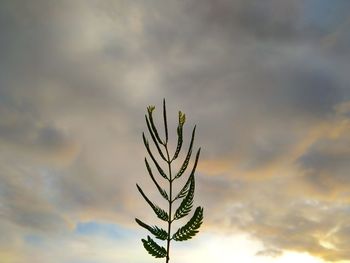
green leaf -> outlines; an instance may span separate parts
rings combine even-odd
[[[154,211],[158,218],[162,219],[164,221],[168,221],[169,217],[167,213],[164,210],[157,206],[152,203],[147,197],[139,186],[140,185],[136,184],[138,190],[143,197],[146,201],[151,207]]]
[[[155,109],[155,106],[150,106],[146,109],[148,110],[148,114],[150,121],[151,126],[153,131],[156,138],[160,144],[163,144],[162,140],[160,138],[157,130],[155,126],[152,114],[154,109]]]
[[[156,226],[152,227],[146,224],[140,220],[136,218],[135,217],[135,221],[142,227],[143,227],[148,230],[157,238],[161,240],[165,240],[169,237],[168,236],[167,232],[163,229]]]
[[[143,141],[146,148],[149,154],[157,169],[161,176],[166,179],[169,180],[167,176],[163,170],[160,166],[157,161],[154,157],[150,149],[148,141],[145,136],[143,132]]]
[[[187,193],[191,182],[191,177],[190,175],[184,186],[179,193],[174,199],[174,201],[180,198],[184,198],[182,197],[186,196]]]
[[[195,135],[196,125],[193,130],[192,135],[188,152],[184,162],[183,163],[178,173],[176,174],[175,179],[181,177],[182,175],[185,171],[186,170],[189,163],[190,158],[191,158],[193,143]]]
[[[185,122],[185,114],[183,114],[180,110],[179,113],[179,123],[177,128],[178,140],[177,147],[173,157],[172,160],[175,160],[178,156],[180,152],[182,146],[183,140],[183,126]]]
[[[146,115],[145,114],[145,118],[148,129],[154,143],[155,144],[159,154],[163,160],[167,162],[167,160],[164,155],[160,148],[159,144],[156,139],[151,127],[148,119]]]
[[[169,201],[169,198],[167,192],[163,189],[162,189],[155,179],[153,175],[152,171],[148,162],[146,158],[145,159],[145,163],[149,174],[152,180],[156,186],[161,195],[168,201]]]
[[[167,123],[166,108],[165,99],[163,99],[163,115],[165,130],[165,135],[166,139],[165,140],[165,145],[168,141],[168,130]]]
[[[148,236],[147,235],[147,240],[143,239],[142,240],[143,244],[145,248],[148,252],[148,253],[157,258],[162,258],[166,257],[167,252],[165,248],[160,246]]]
[[[191,176],[195,174],[195,172],[197,165],[200,154],[200,152],[201,148],[199,148],[197,152],[195,162],[190,175],[184,186],[179,193],[174,199],[175,200],[183,197],[186,196],[187,192],[188,192],[191,180]]]
[[[176,211],[174,217],[175,220],[179,219],[189,214],[193,206],[193,202],[195,187],[195,183],[194,174],[191,174],[190,179],[190,184],[189,189],[186,196],[181,203],[179,207]]]
[[[176,233],[171,238],[177,241],[184,241],[190,239],[196,235],[199,231],[198,229],[199,229],[202,223],[203,217],[203,208],[201,207],[197,207],[192,217],[186,225],[178,229]]]

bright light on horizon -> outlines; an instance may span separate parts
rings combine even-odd
[[[312,256],[306,253],[290,252],[285,252],[282,257],[277,258],[272,262],[281,263],[293,263],[297,262],[308,263],[322,263],[326,262],[322,260]]]
[[[177,248],[177,244],[172,245],[174,254],[173,257],[177,262],[188,263],[195,261],[205,263],[211,263],[217,260],[224,260],[227,262],[260,263],[293,263],[297,262],[306,263],[325,263],[324,260],[314,257],[307,253],[302,253],[289,251],[285,251],[279,256],[273,257],[256,255],[258,254],[256,253],[265,249],[262,243],[244,234],[240,234],[228,236],[229,235],[206,234],[202,233],[201,242],[190,248]]]

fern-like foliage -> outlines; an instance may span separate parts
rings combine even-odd
[[[148,253],[157,258],[162,258],[166,257],[167,253],[166,249],[165,248],[160,246],[148,236],[147,235],[147,240],[143,239],[142,240],[143,244],[145,248],[148,252]]]
[[[178,173],[176,174],[175,179],[176,179],[182,176],[182,175],[185,171],[186,170],[190,160],[192,152],[192,148],[195,134],[196,126],[195,126],[193,130],[190,144],[188,152],[186,157]]]
[[[158,163],[154,156],[153,155],[150,149],[149,143],[144,134],[143,132],[143,141],[146,148],[157,169],[159,173],[163,178],[168,179],[167,175],[166,174]]]
[[[146,167],[150,176],[152,180],[156,186],[161,195],[168,201],[169,201],[169,198],[167,193],[164,189],[163,190],[155,179],[153,175],[152,171],[148,162],[146,158],[145,157],[145,161]]]
[[[145,114],[146,125],[147,123],[148,130],[155,145],[157,149],[159,154],[164,161],[168,161],[167,160],[164,155],[161,149],[160,148],[159,141],[158,141],[154,132],[155,127],[153,130],[154,124],[153,124],[152,128],[149,122],[148,118]],[[151,119],[151,114],[149,114],[149,115]],[[157,134],[159,137],[158,133]]]
[[[154,211],[158,218],[159,218],[165,221],[168,221],[169,217],[167,213],[162,209],[156,205],[152,203],[144,193],[142,189],[137,185],[137,188],[138,190],[146,201],[151,207]]]
[[[147,239],[142,239],[143,244],[148,253],[157,258],[166,258],[166,263],[170,261],[170,244],[171,240],[182,241],[190,239],[198,232],[203,220],[203,207],[197,207],[194,214],[187,224],[177,230],[177,232],[171,236],[171,226],[173,222],[188,215],[191,211],[193,206],[195,187],[195,173],[200,153],[200,148],[198,149],[192,169],[183,187],[177,195],[173,195],[173,186],[174,180],[180,178],[185,172],[190,162],[196,129],[196,125],[193,129],[190,142],[186,156],[181,166],[176,174],[172,175],[172,162],[178,158],[183,144],[183,129],[186,119],[185,114],[180,111],[178,115],[177,142],[176,149],[171,159],[170,157],[168,143],[169,139],[168,134],[167,119],[165,101],[163,99],[163,115],[165,135],[165,139],[163,141],[154,122],[153,113],[156,107],[152,106],[147,107],[147,115],[145,115],[145,119],[148,131],[152,139],[154,145],[160,157],[168,167],[168,172],[167,174],[153,154],[148,141],[144,133],[142,135],[144,144],[148,154],[161,177],[169,184],[169,191],[164,190],[154,177],[150,163],[145,159],[145,164],[149,175],[161,196],[168,202],[168,212],[153,203],[144,193],[140,186],[136,184],[138,190],[147,203],[150,205],[157,217],[168,223],[168,229],[167,231],[157,226],[151,226],[136,218],[137,224],[146,229],[158,239],[168,242],[165,248],[159,245],[148,236]],[[174,214],[173,211],[174,200],[183,199]]]
[[[195,184],[194,175],[191,175],[190,178],[190,184],[189,188],[185,197],[181,203],[179,208],[176,211],[174,217],[175,220],[179,219],[189,214],[192,208],[193,204],[194,192],[195,188]]]
[[[176,233],[171,238],[177,241],[184,241],[190,239],[197,234],[199,230],[198,230],[202,223],[203,217],[203,208],[201,207],[197,207],[194,214],[188,223],[184,226],[178,229]]]
[[[151,233],[157,238],[161,240],[166,240],[168,237],[168,232],[163,229],[156,226],[152,227],[146,224],[140,220],[136,218],[135,219],[135,220],[138,224],[146,229]]]
[[[184,197],[187,193],[189,189],[191,181],[192,176],[194,176],[198,161],[201,149],[199,149],[196,155],[196,157],[195,162],[190,175],[187,181],[184,186],[175,198],[174,200]]]
[[[183,114],[180,110],[179,113],[179,122],[177,130],[178,137],[178,141],[176,150],[172,159],[173,160],[175,160],[178,156],[180,152],[182,146],[183,140],[183,126],[185,122],[186,119],[185,114]]]

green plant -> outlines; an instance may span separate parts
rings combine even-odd
[[[149,254],[157,258],[166,258],[166,263],[168,263],[170,258],[170,244],[171,240],[180,241],[184,241],[190,239],[198,233],[200,227],[203,219],[203,207],[197,207],[191,219],[185,225],[181,227],[171,236],[171,227],[173,222],[186,216],[192,211],[195,186],[195,173],[200,153],[200,148],[198,149],[192,170],[186,182],[180,191],[175,196],[173,193],[173,185],[174,181],[183,175],[187,168],[191,157],[196,128],[196,125],[193,129],[188,151],[186,157],[177,173],[173,177],[172,170],[172,162],[177,159],[181,150],[183,142],[183,127],[186,119],[183,113],[179,110],[179,120],[177,130],[178,139],[176,149],[172,157],[170,157],[168,143],[168,132],[166,110],[165,100],[163,100],[163,114],[165,134],[165,140],[161,140],[152,116],[155,107],[150,105],[147,109],[148,113],[145,117],[148,130],[161,159],[168,165],[168,173],[164,172],[163,168],[159,164],[152,152],[148,141],[143,132],[143,141],[147,151],[155,166],[158,172],[169,185],[169,191],[164,190],[156,180],[146,157],[145,162],[147,170],[153,182],[161,195],[168,202],[168,211],[164,210],[149,200],[137,183],[137,189],[159,218],[167,223],[167,231],[157,226],[151,226],[136,218],[136,222],[142,227],[146,229],[158,239],[168,242],[165,248],[159,245],[148,235],[146,239],[142,239],[143,245]],[[182,200],[179,206],[173,215],[173,205],[176,200]],[[164,147],[163,152],[160,146]]]

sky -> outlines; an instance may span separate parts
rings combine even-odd
[[[166,207],[148,175],[143,161],[147,153],[142,142],[142,132],[148,130],[144,118],[148,105],[156,105],[154,115],[157,127],[162,130],[162,100],[166,98],[171,152],[176,148],[176,130],[179,109],[187,114],[184,129],[184,150],[188,147],[191,130],[197,124],[194,147],[202,149],[196,175],[195,206],[204,206],[204,222],[198,235],[189,242],[172,242],[171,263],[209,262],[280,263],[300,262],[307,263],[350,263],[350,43],[350,0],[254,0],[250,1],[206,0],[173,1],[65,0],[58,1],[36,0],[1,0],[0,8],[0,263],[138,263],[165,262],[147,254],[140,241],[149,234],[134,222],[135,216],[151,224],[162,225],[137,191],[135,184],[139,184],[154,203]]]

